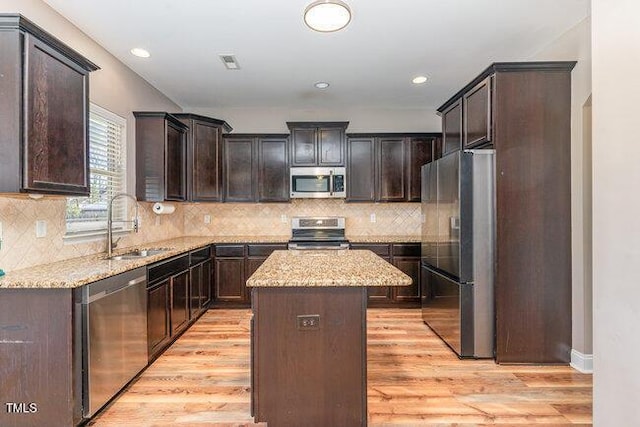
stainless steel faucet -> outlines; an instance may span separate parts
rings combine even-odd
[[[136,199],[132,195],[125,193],[118,193],[111,198],[108,205],[107,239],[107,257],[112,258],[113,250],[116,246],[120,238],[113,242],[113,217],[112,219],[113,211],[113,203],[116,199],[121,197],[125,197],[129,198],[134,201],[135,205],[135,218],[131,221],[120,221],[127,223],[133,223],[134,232],[138,233],[138,204]]]

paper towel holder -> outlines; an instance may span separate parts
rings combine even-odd
[[[172,204],[160,203],[159,202],[154,204],[152,208],[153,212],[157,214],[157,215],[161,215],[172,214],[175,210],[175,205]]]

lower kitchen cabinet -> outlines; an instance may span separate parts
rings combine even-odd
[[[365,249],[373,252],[388,262],[392,264],[412,278],[412,285],[405,287],[371,287],[367,288],[368,298],[368,307],[400,307],[398,306],[415,307],[420,305],[420,243],[377,243],[373,244],[367,243],[351,243],[351,249]]]
[[[251,303],[250,293],[246,287],[246,281],[274,250],[287,250],[287,244],[229,244],[215,245],[215,267],[214,293],[212,304],[218,307],[250,307]]]
[[[170,279],[167,279],[148,288],[147,293],[148,294],[147,301],[147,335],[149,359],[151,359],[168,344],[171,336],[169,326],[169,311]]]
[[[187,270],[176,275],[171,278],[171,311],[170,316],[171,332],[172,336],[179,334],[189,324],[189,271]]]
[[[211,298],[212,270],[211,246],[207,247],[190,252],[189,297],[189,318],[193,323],[207,308]]]

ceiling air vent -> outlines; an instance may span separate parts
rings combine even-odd
[[[240,67],[234,55],[219,55],[220,58],[224,64],[227,69],[232,70],[236,70],[240,69]]]

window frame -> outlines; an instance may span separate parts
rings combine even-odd
[[[87,198],[88,197],[71,197],[67,199],[65,211],[65,233],[62,239],[66,242],[76,242],[96,240],[102,239],[107,233],[107,221],[84,221],[70,222],[67,216],[67,212],[71,205]],[[90,103],[88,126],[91,126],[90,116],[94,114],[120,127],[120,152],[122,169],[120,170],[121,190],[113,193],[126,192],[127,186],[127,119],[108,110],[94,103]],[[127,234],[132,231],[131,224],[123,221],[125,221],[127,217],[129,209],[127,198],[119,198],[117,203],[121,203],[120,209],[122,212],[119,217],[114,217],[114,234]],[[94,173],[90,164],[90,182]],[[89,142],[89,154],[91,151],[91,139]]]

